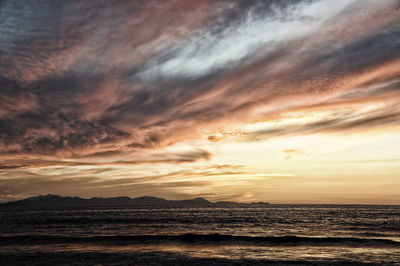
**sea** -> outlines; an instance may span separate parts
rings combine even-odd
[[[14,210],[0,211],[0,265],[171,265],[360,265],[400,265],[400,206],[345,206],[323,205],[271,205],[261,208],[168,207],[123,207],[27,210]]]

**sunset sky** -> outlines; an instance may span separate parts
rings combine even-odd
[[[273,203],[319,203],[400,204],[400,0],[134,0],[72,1],[56,0],[0,1],[0,203],[42,194],[89,197],[129,196],[134,197],[149,195],[173,199],[203,197],[211,201],[228,200],[247,202],[266,201]]]

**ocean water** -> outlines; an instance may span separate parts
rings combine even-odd
[[[400,206],[338,206],[272,205],[265,208],[193,208],[183,207],[97,208],[54,210],[0,211],[0,265],[400,265]]]

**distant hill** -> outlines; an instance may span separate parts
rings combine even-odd
[[[48,194],[5,203],[0,204],[0,209],[27,209],[50,208],[60,209],[64,208],[87,207],[101,207],[134,206],[174,206],[178,207],[182,206],[221,207],[266,207],[269,203],[260,202],[256,203],[242,203],[225,201],[213,203],[203,198],[197,198],[189,200],[166,200],[166,199],[148,196],[134,198],[126,197],[116,197],[104,198],[96,197],[88,199],[77,197],[64,197],[56,195]]]

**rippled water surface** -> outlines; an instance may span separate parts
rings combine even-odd
[[[132,265],[173,265],[182,264],[201,265],[210,264],[233,265],[237,264],[306,265],[314,263],[313,265],[400,265],[400,206],[282,206],[272,205],[266,208],[144,208],[97,208],[62,210],[6,211],[0,212],[0,260],[15,265],[23,265],[28,262],[33,265],[49,265],[74,264],[78,265],[97,264]]]

